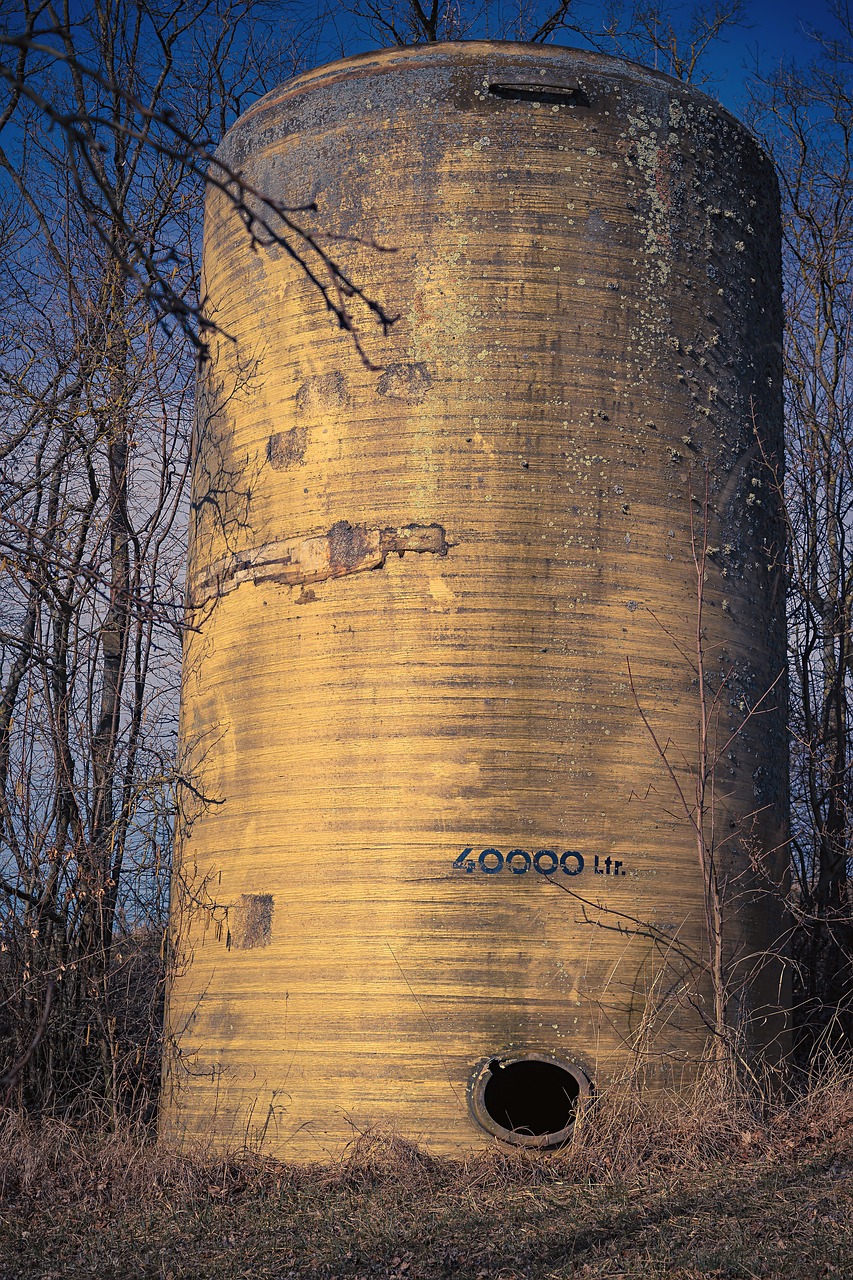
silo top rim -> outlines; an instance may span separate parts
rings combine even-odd
[[[634,82],[668,86],[673,93],[703,104],[751,137],[751,131],[716,99],[690,84],[634,61],[576,47],[551,44],[472,40],[466,41],[427,43],[373,50],[319,66],[287,80],[262,97],[242,114],[228,132],[237,131],[255,116],[301,95],[346,81],[380,75],[398,67],[410,66],[415,68],[443,62],[460,65],[468,61],[479,61],[486,57],[511,59],[534,56],[543,62],[570,62],[577,71],[630,79]]]

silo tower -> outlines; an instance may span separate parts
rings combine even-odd
[[[676,1080],[705,1053],[714,1022],[713,937],[703,846],[717,876],[727,1021],[749,1052],[777,1056],[784,1042],[776,898],[786,833],[783,588],[772,470],[781,443],[780,242],[777,186],[771,164],[739,122],[696,89],[627,62],[554,46],[470,42],[374,52],[305,73],[262,99],[229,131],[220,156],[255,189],[289,207],[316,206],[300,217],[364,294],[397,318],[384,335],[352,298],[362,350],[332,322],[320,291],[281,245],[255,248],[227,195],[210,188],[203,276],[214,333],[201,377],[194,478],[182,723],[183,767],[195,797],[183,817],[172,913],[176,967],[169,998],[170,1070],[163,1120],[165,1132],[233,1144],[259,1137],[284,1158],[322,1160],[375,1124],[449,1155],[500,1142],[554,1147],[568,1135],[578,1097],[638,1068],[650,1082]],[[706,782],[698,823],[696,771]]]

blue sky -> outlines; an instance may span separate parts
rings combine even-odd
[[[708,56],[707,69],[714,69],[715,83],[708,86],[710,92],[737,114],[741,114],[746,100],[745,81],[758,64],[761,71],[768,74],[781,61],[808,62],[814,55],[815,43],[810,34],[817,30],[829,34],[837,33],[839,28],[827,5],[819,0],[810,5],[799,0],[748,0],[746,26],[729,31],[724,40]]]

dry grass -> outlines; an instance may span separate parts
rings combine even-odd
[[[110,1280],[235,1280],[239,1278],[343,1280],[514,1280],[521,1277],[731,1277],[802,1280],[820,1276],[853,1277],[853,1075],[839,1072],[787,1102],[763,1103],[709,1077],[681,1098],[645,1100],[628,1092],[598,1099],[583,1118],[572,1146],[552,1157],[498,1152],[465,1162],[439,1161],[401,1140],[377,1134],[362,1135],[339,1165],[296,1168],[246,1152],[227,1160],[191,1158],[158,1149],[136,1130],[98,1136],[55,1122],[36,1125],[10,1115],[0,1131],[0,1274],[1,1280],[95,1276]]]

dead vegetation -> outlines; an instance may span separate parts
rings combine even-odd
[[[714,1072],[682,1097],[643,1098],[629,1089],[596,1099],[582,1116],[572,1145],[552,1157],[500,1152],[461,1162],[439,1160],[391,1135],[356,1134],[346,1160],[330,1166],[295,1167],[244,1150],[228,1159],[166,1151],[139,1127],[99,1135],[55,1120],[38,1123],[9,1114],[0,1133],[0,1276],[2,1280],[91,1276],[170,1280],[295,1279],[436,1280],[442,1277],[507,1280],[524,1277],[751,1277],[796,1279],[851,1275],[853,1182],[853,1074],[835,1070],[810,1087],[775,1100],[746,1093]]]

